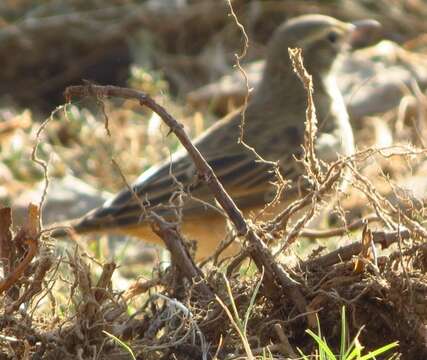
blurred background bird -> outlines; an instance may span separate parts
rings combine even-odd
[[[251,97],[244,115],[244,141],[258,153],[253,151],[239,142],[242,111],[234,112],[216,123],[193,141],[208,162],[227,191],[245,215],[256,214],[273,198],[276,188],[273,183],[278,181],[273,163],[260,161],[257,154],[267,161],[278,162],[278,170],[285,179],[291,181],[292,185],[283,195],[279,204],[262,213],[261,219],[267,219],[282,208],[294,198],[303,169],[295,159],[301,157],[305,126],[306,94],[301,82],[293,71],[287,48],[302,48],[305,68],[313,76],[314,98],[319,123],[316,145],[316,150],[320,159],[327,162],[333,161],[340,155],[350,155],[354,150],[353,136],[344,102],[335,81],[333,68],[336,58],[354,43],[361,42],[374,23],[364,22],[357,24],[345,23],[328,16],[316,15],[306,15],[289,20],[277,29],[269,42],[265,68],[261,82]],[[196,168],[187,153],[182,150],[172,155],[171,159],[143,173],[132,186],[133,192],[126,188],[102,206],[77,219],[67,223],[76,233],[107,232],[136,236],[147,242],[161,244],[161,239],[154,234],[146,218],[151,209],[170,220],[176,220],[178,209],[181,229],[188,239],[196,241],[196,257],[200,259],[211,255],[227,234],[227,220],[217,207],[208,187],[197,176]],[[170,202],[181,190],[192,196],[184,196],[182,203]],[[65,231],[57,231],[53,236],[64,235]]]

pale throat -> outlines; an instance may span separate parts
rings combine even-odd
[[[334,72],[333,71],[322,79],[324,88],[331,100],[327,122],[334,122],[334,124],[330,124],[336,129],[332,131],[339,140],[341,149],[340,153],[344,155],[349,155],[354,153],[354,142],[352,129],[350,124],[348,112],[341,92],[338,86]]]

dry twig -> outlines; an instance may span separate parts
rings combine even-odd
[[[200,153],[198,149],[194,146],[180,123],[169,114],[166,110],[147,95],[141,92],[131,89],[112,86],[103,86],[91,85],[89,86],[71,86],[66,89],[65,94],[68,101],[74,96],[95,96],[96,98],[113,97],[136,100],[159,115],[177,137],[188,152],[196,166],[198,170],[199,176],[208,186],[221,206],[227,214],[236,229],[239,236],[245,236],[249,243],[249,250],[252,257],[260,271],[264,268],[265,274],[264,278],[266,287],[270,290],[270,294],[274,294],[279,297],[285,289],[289,289],[289,294],[294,303],[301,312],[305,311],[305,300],[298,289],[299,284],[293,280],[275,260],[267,247],[256,233],[248,224],[232,199],[218,180],[212,169]],[[180,255],[176,253],[172,256],[179,257]],[[181,264],[186,261],[180,258]],[[278,289],[277,284],[280,284]]]

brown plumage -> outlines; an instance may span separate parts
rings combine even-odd
[[[319,123],[319,131],[316,146],[318,156],[325,161],[335,160],[338,154],[349,155],[353,150],[353,137],[345,107],[331,70],[337,57],[347,46],[358,29],[355,25],[342,22],[330,17],[317,15],[307,15],[290,20],[277,29],[268,46],[266,66],[261,83],[252,96],[245,114],[244,140],[266,160],[279,161],[281,174],[295,185],[301,173],[300,165],[293,158],[300,155],[303,140],[306,103],[306,94],[290,63],[288,52],[289,47],[303,48],[304,62],[308,72],[312,75],[315,89],[314,97]],[[182,230],[189,239],[197,241],[197,255],[199,259],[212,253],[226,233],[226,222],[218,212],[202,202],[215,206],[213,197],[205,184],[197,179],[195,168],[187,153],[181,150],[168,161],[145,172],[133,185],[134,191],[149,208],[168,203],[172,195],[179,187],[178,181],[193,197],[185,200],[182,210],[183,219]],[[271,198],[274,188],[271,183],[276,179],[271,165],[259,162],[253,152],[238,143],[241,114],[236,112],[217,122],[193,142],[212,167],[221,182],[240,208],[247,214],[262,208]],[[132,193],[125,188],[110,201],[70,224],[77,233],[98,232],[114,232],[136,236],[148,242],[161,243],[144,219],[144,213]],[[173,211],[165,207],[155,210],[161,215],[168,217],[173,216]],[[292,189],[284,194],[285,200],[291,196]],[[203,202],[194,199],[199,197]]]

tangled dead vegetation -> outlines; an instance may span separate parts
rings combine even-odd
[[[359,340],[370,350],[397,339],[402,359],[426,358],[427,354],[427,281],[426,277],[427,255],[424,203],[398,191],[393,182],[387,181],[393,196],[384,196],[360,170],[371,159],[400,159],[411,169],[417,169],[425,160],[425,150],[400,146],[378,149],[367,149],[329,165],[320,164],[313,150],[316,122],[312,105],[310,78],[303,70],[300,53],[292,52],[295,67],[306,88],[309,107],[302,163],[312,190],[291,204],[273,220],[267,223],[246,220],[219,182],[212,170],[191,142],[180,124],[167,111],[146,94],[130,89],[88,84],[66,89],[67,98],[93,95],[99,102],[110,96],[136,100],[159,115],[191,155],[202,180],[206,182],[234,226],[238,237],[242,239],[242,252],[235,257],[223,259],[217,254],[202,264],[195,263],[176,223],[169,222],[152,212],[149,217],[154,231],[163,239],[172,256],[172,263],[166,270],[158,269],[151,280],[137,282],[126,290],[120,292],[111,286],[116,266],[113,262],[101,265],[77,249],[61,258],[55,256],[46,230],[40,230],[38,206],[30,206],[26,226],[12,234],[10,209],[2,209],[0,215],[0,238],[3,278],[1,283],[0,348],[6,358],[33,359],[126,359],[132,356],[143,359],[219,359],[258,358],[270,354],[273,359],[297,358],[297,347],[307,354],[313,353],[313,343],[305,332],[306,328],[317,329],[317,315],[323,332],[332,345],[339,346],[339,322],[341,306],[345,305],[349,316],[348,329],[353,336],[364,326]],[[328,193],[339,191],[342,178],[362,194],[373,215],[348,220],[348,214],[337,204],[340,226],[335,229],[318,232],[306,228],[306,224],[329,202]],[[334,250],[319,247],[303,260],[293,251],[303,238],[329,238],[338,236],[352,240]],[[64,289],[64,299],[59,299],[53,289],[60,286]],[[92,275],[94,268],[101,268],[96,281]],[[296,212],[302,213],[296,222],[289,221]]]
[[[151,280],[136,283],[126,292],[118,292],[110,287],[115,264],[105,264],[97,281],[93,280],[89,260],[76,251],[63,259],[55,259],[50,255],[39,254],[29,265],[24,259],[11,269],[11,277],[23,263],[25,272],[8,284],[2,283],[2,303],[1,326],[2,352],[14,354],[15,358],[72,359],[77,357],[82,359],[97,358],[122,359],[129,358],[129,354],[106,334],[114,335],[128,344],[134,353],[145,359],[173,358],[182,359],[212,358],[215,353],[219,359],[244,356],[244,343],[232,324],[236,321],[232,313],[234,305],[241,320],[248,316],[245,338],[253,355],[260,355],[267,348],[277,358],[285,358],[298,347],[308,353],[312,350],[308,336],[304,334],[310,315],[318,313],[323,332],[333,344],[337,345],[339,314],[339,305],[346,305],[350,315],[349,329],[352,334],[365,325],[360,341],[369,348],[375,348],[387,341],[398,339],[405,359],[413,359],[425,353],[426,287],[425,279],[427,246],[421,243],[404,246],[402,250],[397,247],[386,256],[378,256],[375,260],[359,255],[366,251],[361,242],[337,249],[339,253],[315,254],[297,266],[286,270],[298,281],[301,293],[307,305],[305,314],[300,312],[285,289],[271,297],[263,286],[256,292],[257,284],[262,281],[262,272],[248,276],[236,271],[225,278],[222,271],[207,265],[198,269],[203,275],[199,281],[209,288],[210,294],[182,272],[179,265],[174,264]],[[67,266],[72,280],[68,283],[66,310],[64,314],[60,313],[50,290],[58,279],[58,266]],[[147,294],[144,303],[129,315],[129,308],[143,293]],[[43,315],[36,310],[43,301],[49,303],[52,313]],[[405,237],[393,232],[383,237],[404,242]],[[22,230],[11,242],[17,247],[19,237],[29,239],[29,235]],[[47,245],[43,243],[38,246],[39,252],[46,252]],[[376,238],[367,229],[363,237]],[[229,309],[227,313],[213,294]]]

